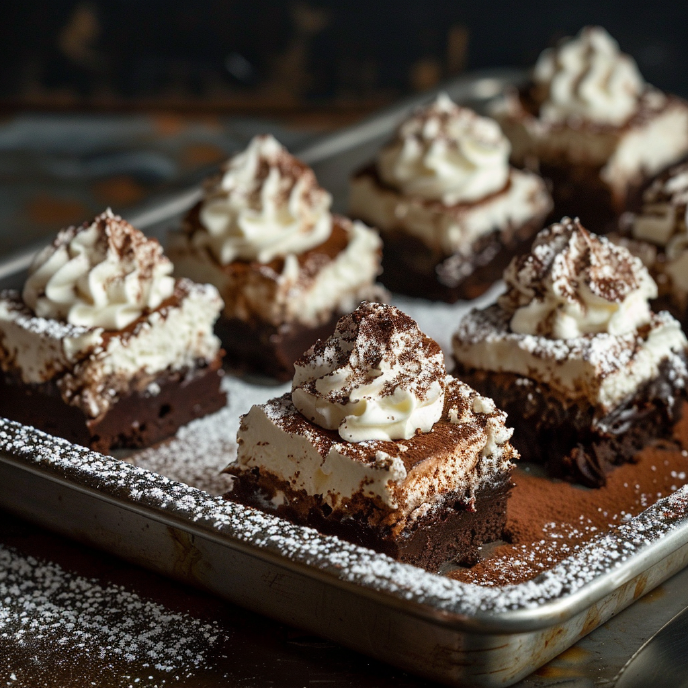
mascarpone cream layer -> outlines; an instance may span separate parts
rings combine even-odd
[[[341,217],[336,220],[349,234],[348,245],[331,260],[324,258],[322,266],[315,275],[305,276],[301,271],[297,257],[291,253],[285,258],[282,273],[277,273],[268,265],[251,264],[250,269],[237,274],[230,267],[224,268],[207,251],[192,244],[187,234],[180,232],[171,234],[167,253],[175,265],[175,273],[199,281],[209,282],[217,288],[224,301],[224,317],[249,320],[257,317],[264,322],[277,326],[285,322],[297,322],[313,328],[329,320],[333,312],[350,312],[363,300],[386,300],[385,291],[373,284],[380,271],[381,241],[377,233],[359,222],[350,222]]]
[[[443,422],[463,426],[459,441],[413,463],[404,459],[404,454],[413,453],[414,439],[389,442],[372,440],[363,443],[333,442],[330,434],[307,422],[294,407],[289,394],[252,408],[243,418],[238,435],[238,463],[231,468],[234,474],[259,468],[261,472],[289,485],[292,491],[304,491],[309,495],[318,495],[334,509],[342,508],[350,510],[353,498],[372,499],[397,512],[396,518],[422,516],[432,504],[440,503],[446,494],[460,492],[469,501],[481,485],[489,484],[512,468],[510,459],[517,456],[508,441],[513,431],[505,426],[506,414],[495,409],[494,403],[478,394],[468,386],[447,376],[448,399]]]
[[[524,376],[546,384],[570,399],[583,399],[607,412],[632,395],[645,383],[658,376],[661,364],[668,362],[682,376],[686,375],[685,359],[688,343],[678,321],[665,312],[653,315],[645,334],[631,333],[616,336],[606,333],[592,334],[576,338],[555,340],[541,336],[515,333],[510,330],[511,313],[494,305],[483,311],[473,310],[462,321],[452,341],[454,357],[462,366],[496,372],[506,372]]]
[[[471,204],[445,205],[438,201],[429,201],[417,196],[406,196],[393,189],[380,185],[372,174],[362,173],[351,181],[349,211],[352,216],[359,217],[383,232],[395,230],[404,232],[421,240],[432,249],[447,255],[458,253],[470,256],[473,242],[485,235],[512,226],[519,226],[539,215],[545,215],[551,208],[551,200],[542,179],[533,174],[511,169],[506,187],[502,191]]]
[[[179,305],[163,306],[143,317],[128,330],[109,334],[101,328],[89,328],[36,317],[24,306],[16,292],[4,292],[0,298],[0,366],[4,371],[17,373],[26,384],[40,384],[54,379],[66,402],[81,407],[90,417],[96,417],[108,409],[120,394],[130,391],[132,382],[144,387],[163,371],[193,369],[199,361],[210,362],[217,356],[221,342],[213,335],[213,326],[222,308],[222,301],[214,287],[180,280],[174,292],[179,296]]]

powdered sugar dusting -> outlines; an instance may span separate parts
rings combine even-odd
[[[175,437],[155,447],[138,452],[128,459],[136,465],[169,478],[208,492],[213,495],[220,495],[228,491],[231,484],[231,477],[220,472],[229,464],[236,460],[236,438],[241,415],[247,413],[254,404],[265,403],[268,398],[281,395],[289,388],[289,384],[272,387],[260,386],[226,375],[221,382],[223,391],[227,393],[228,405],[218,412],[194,421],[179,429]]]
[[[119,673],[142,672],[151,679],[158,678],[156,685],[166,684],[165,678],[174,683],[182,671],[186,677],[191,676],[207,662],[210,649],[218,645],[223,636],[220,628],[215,624],[203,623],[187,614],[173,612],[156,603],[146,600],[118,585],[107,585],[69,573],[57,565],[41,562],[0,545],[0,637],[16,648],[30,643],[31,656],[38,658],[47,654],[55,659],[56,651],[71,665],[94,658]],[[0,671],[15,669],[19,674],[14,657],[0,658]],[[59,658],[50,663],[53,670]]]

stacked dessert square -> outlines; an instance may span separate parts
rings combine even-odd
[[[341,318],[332,337],[319,341],[296,362],[292,392],[253,407],[243,418],[238,435],[238,460],[226,470],[236,477],[231,498],[434,571],[447,561],[471,559],[478,545],[502,537],[511,472],[516,454],[509,441],[513,431],[505,426],[505,416],[492,401],[446,373],[443,355],[437,343],[419,331],[415,322],[396,308],[380,304],[363,304],[352,314]]]
[[[380,270],[380,240],[377,233],[366,226],[330,212],[331,195],[319,186],[312,170],[291,155],[271,136],[255,137],[246,150],[229,160],[218,177],[208,182],[203,199],[186,215],[183,230],[172,235],[168,252],[178,274],[202,282],[211,282],[219,291],[225,303],[219,326],[219,332],[230,364],[285,380],[291,378],[294,362],[317,338],[330,335],[339,317],[355,308],[362,300],[385,300],[388,296],[374,281]]]
[[[379,229],[384,240],[382,282],[394,292],[450,302],[477,297],[497,281],[514,252],[526,248],[533,235],[541,228],[551,208],[551,200],[543,180],[535,174],[510,167],[508,163],[510,145],[496,123],[454,103],[445,95],[440,95],[437,100],[413,113],[411,117],[400,125],[394,137],[380,152],[377,162],[366,167],[355,175],[351,182],[350,213]]]
[[[595,487],[605,482],[605,476],[614,464],[632,460],[637,451],[656,438],[670,437],[686,389],[688,343],[678,321],[666,312],[652,313],[648,301],[657,295],[656,286],[643,264],[626,249],[588,232],[577,221],[566,218],[538,234],[530,254],[514,259],[504,276],[508,289],[493,306],[467,314],[453,338],[453,351],[457,364],[457,374],[504,409],[515,428],[514,442],[524,460],[546,463],[554,473]]]
[[[36,256],[22,293],[7,291],[0,293],[0,415],[104,452],[111,448],[145,446],[173,433],[180,425],[225,405],[225,394],[220,390],[221,364],[220,344],[212,329],[223,304],[214,287],[171,278],[172,266],[156,240],[149,239],[121,218],[107,211],[86,224],[61,231],[53,243]]]

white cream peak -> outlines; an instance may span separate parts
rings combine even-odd
[[[570,339],[593,333],[626,334],[651,321],[650,299],[657,297],[657,286],[638,257],[632,256],[629,251],[587,231],[578,220],[564,219],[539,232],[528,255],[514,258],[504,273],[508,291],[499,299],[500,307],[512,314],[510,325],[512,333],[538,335],[554,339]]]
[[[418,432],[429,432],[441,416],[444,407],[445,385],[445,366],[442,351],[434,341],[421,333],[414,321],[394,307],[375,303],[364,303],[353,313],[340,319],[333,335],[326,341],[320,340],[296,362],[292,393],[293,405],[307,418],[325,429],[336,430],[343,439],[349,441],[410,439]]]
[[[393,140],[379,152],[378,171],[383,181],[406,194],[439,201],[447,205],[476,201],[504,188],[508,180],[510,144],[495,121],[478,115],[470,109],[458,106],[445,94],[440,94],[436,100],[427,106],[415,111],[411,117],[400,125]]]
[[[87,224],[62,230],[52,244],[37,254],[31,266],[23,291],[23,300],[39,317],[65,321],[71,324],[110,330],[121,330],[137,319],[146,311],[153,310],[174,293],[173,265],[164,255],[158,240],[148,238],[109,209]]]
[[[326,242],[332,230],[331,195],[319,186],[312,170],[295,158],[271,135],[255,136],[245,151],[234,156],[224,165],[221,175],[207,187],[200,209],[200,222],[204,230],[194,233],[194,242],[200,246],[207,246],[221,264],[226,265],[236,260],[257,261],[265,264],[276,258],[300,253]]]
[[[637,109],[639,99],[646,86],[633,58],[620,52],[618,44],[602,27],[590,26],[582,29],[576,37],[564,39],[557,47],[543,51],[534,67],[533,80],[542,98],[541,117],[544,121],[561,122],[574,118],[582,119],[597,123],[618,126],[627,121]]]

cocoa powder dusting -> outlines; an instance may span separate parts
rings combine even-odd
[[[443,384],[446,370],[441,349],[435,341],[421,332],[414,321],[397,308],[385,304],[364,302],[356,310],[340,319],[333,335],[326,340],[319,340],[295,362],[295,367],[319,371],[318,376],[298,384],[314,396],[323,396],[333,403],[348,403],[353,391],[371,381],[371,371],[379,371],[384,363],[386,368],[394,373],[379,391],[381,396],[391,396],[399,387],[409,390],[419,399],[424,399],[432,385],[438,381]],[[317,389],[316,383],[322,373],[322,366],[325,362],[333,370],[344,371],[341,384],[324,394]]]
[[[549,569],[575,552],[586,542],[639,514],[659,499],[667,496],[688,482],[688,444],[688,403],[684,403],[683,418],[674,429],[675,443],[665,443],[647,447],[637,455],[637,462],[616,467],[607,477],[606,485],[595,490],[545,477],[539,468],[520,466],[512,475],[514,486],[509,501],[505,537],[510,542],[493,548],[484,547],[484,558],[471,568],[452,571],[449,576],[458,580],[488,586],[515,584],[528,580]]]

